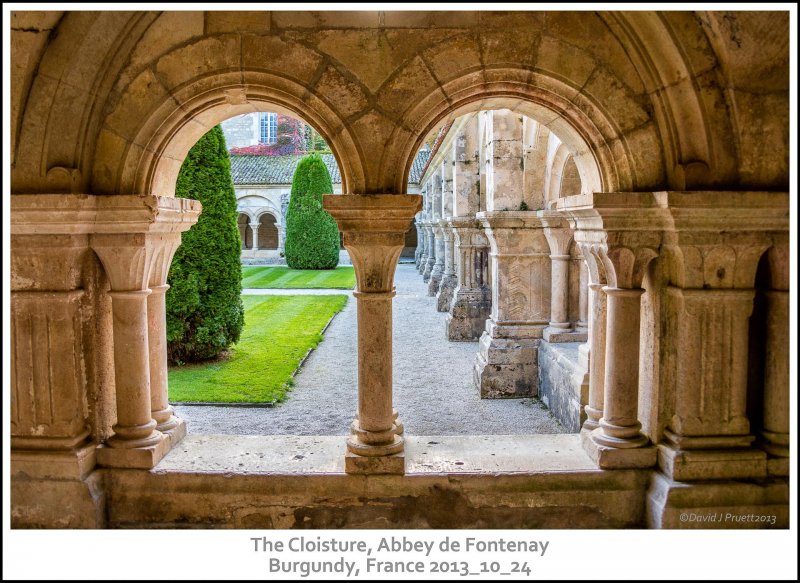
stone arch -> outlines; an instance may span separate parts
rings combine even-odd
[[[457,90],[453,89],[451,100],[420,104],[417,109],[425,109],[419,114],[422,130],[414,136],[407,136],[402,147],[405,171],[400,181],[407,180],[413,159],[425,136],[435,127],[470,112],[492,109],[509,109],[536,120],[555,134],[572,154],[583,183],[588,191],[610,191],[629,190],[662,184],[664,179],[663,162],[659,154],[646,161],[634,155],[639,146],[651,148],[653,152],[660,152],[661,148],[657,130],[653,121],[645,121],[636,138],[641,144],[634,146],[634,140],[622,133],[613,119],[588,99],[575,93],[575,89],[550,77],[533,73],[525,75],[527,82],[511,81],[520,77],[519,70],[494,71],[496,77],[503,77],[510,80],[487,83],[472,74],[450,82],[462,87]]]
[[[240,236],[242,249],[248,249],[252,248],[252,229],[250,225],[251,218],[248,213],[240,211],[237,218],[237,224]]]
[[[149,117],[127,132],[132,141],[117,148],[108,148],[110,141],[120,141],[112,135],[120,132],[114,128],[114,118],[125,118],[140,106],[141,95],[134,94],[120,105],[107,119],[99,138],[93,173],[95,190],[110,190],[115,193],[137,192],[174,196],[174,184],[182,162],[192,145],[206,132],[222,121],[239,114],[265,110],[274,111],[302,119],[320,133],[330,146],[342,173],[343,193],[363,183],[363,173],[353,139],[341,125],[337,115],[320,100],[303,100],[305,88],[287,79],[258,71],[230,73],[210,72],[164,97]]]
[[[279,232],[279,224],[277,216],[272,210],[267,210],[260,213],[257,219],[259,225],[258,232],[258,238],[257,245],[259,249],[278,249],[280,241]]]

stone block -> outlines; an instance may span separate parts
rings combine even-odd
[[[482,292],[461,294],[456,291],[454,300],[445,321],[447,336],[449,341],[474,341],[479,339],[486,326],[486,320],[490,317],[491,303],[490,290],[486,289]]]
[[[600,469],[620,469],[649,468],[656,465],[657,457],[657,450],[655,446],[648,446],[622,449],[604,446],[597,443],[592,439],[590,432],[582,431],[581,436],[584,450]]]
[[[682,450],[666,444],[658,444],[658,457],[659,465],[666,474],[676,480],[681,481],[709,480],[764,477],[767,473],[767,464],[766,453],[760,450],[752,448],[743,448],[700,450]]]
[[[457,278],[454,274],[450,276],[444,276],[441,281],[437,295],[437,311],[442,312],[447,312],[449,309],[452,302],[454,291],[458,284]]]
[[[480,348],[475,360],[474,371],[474,383],[480,392],[481,398],[520,398],[536,396],[538,392],[538,351],[539,339],[519,338],[515,339],[493,338],[485,332],[480,339]]]
[[[401,475],[405,473],[405,455],[403,452],[387,456],[361,456],[348,451],[345,458],[345,472],[348,474],[361,474],[365,475],[382,474],[399,474]]]
[[[646,517],[647,525],[652,528],[685,529],[754,529],[789,528],[789,485],[787,480],[779,480],[760,482],[734,481],[712,481],[696,483],[688,483],[672,480],[658,472],[652,478],[647,494],[647,506]]]
[[[580,431],[582,425],[586,418],[584,407],[588,402],[588,380],[586,370],[580,367],[578,360],[578,349],[580,345],[576,343],[553,345],[548,342],[540,342],[538,358],[539,366],[539,381],[538,394],[543,403],[548,407],[555,418],[568,430],[576,433]]]
[[[113,448],[106,446],[100,446],[97,450],[97,461],[99,465],[111,468],[127,468],[150,469],[154,467],[168,452],[170,448],[170,439],[164,437],[156,444],[150,447],[138,448]]]

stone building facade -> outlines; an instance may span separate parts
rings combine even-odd
[[[11,17],[11,523],[17,527],[213,526],[218,527],[693,527],[679,518],[684,511],[774,514],[772,526],[786,527],[789,520],[789,21],[787,12],[242,12],[20,11]],[[164,307],[165,279],[173,253],[202,210],[197,202],[173,197],[178,170],[189,148],[212,126],[241,113],[266,110],[298,115],[320,131],[338,164],[343,195],[325,198],[357,270],[359,399],[348,439],[302,439],[301,446],[325,454],[291,467],[279,455],[297,441],[276,442],[266,471],[246,459],[246,442],[232,437],[226,446],[238,463],[193,450],[199,465],[171,469],[169,453],[186,431],[167,401]],[[480,338],[474,378],[488,398],[550,392],[551,407],[583,424],[570,436],[530,435],[505,455],[517,465],[470,472],[446,460],[435,472],[425,468],[402,425],[403,402],[392,402],[391,318],[394,268],[415,215],[425,239],[419,259],[431,293],[441,295],[452,338]],[[423,196],[408,194],[409,174],[417,151],[433,128],[452,123],[422,179]],[[481,460],[493,439],[458,441],[459,455]]]

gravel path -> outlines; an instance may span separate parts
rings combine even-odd
[[[478,343],[447,342],[444,331],[445,314],[435,311],[435,298],[427,297],[426,288],[414,265],[400,264],[396,273],[397,296],[394,301],[394,403],[409,434],[429,435],[566,433],[537,399],[481,400],[472,382],[472,368]],[[345,309],[336,316],[325,334],[325,339],[311,355],[295,379],[295,386],[285,402],[273,408],[253,408],[186,406],[175,406],[178,415],[186,420],[189,432],[204,434],[285,435],[345,435],[353,418],[357,403],[356,312],[355,299],[351,297]]]

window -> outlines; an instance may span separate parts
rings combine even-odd
[[[277,142],[277,113],[260,113],[260,135],[259,142],[266,144],[273,144]]]

